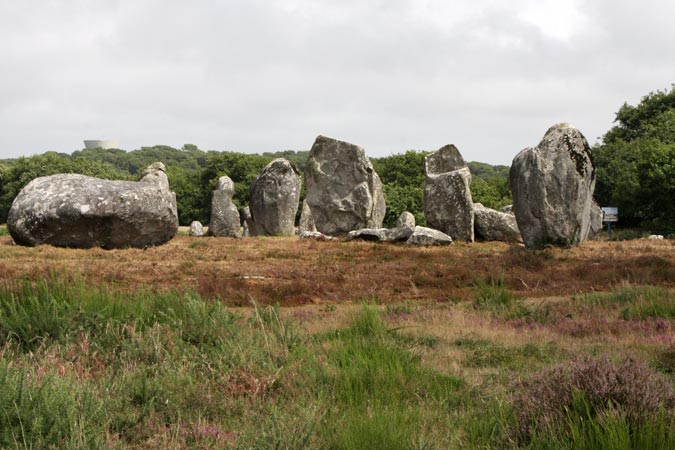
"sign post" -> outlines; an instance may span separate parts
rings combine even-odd
[[[611,224],[617,222],[618,222],[618,207],[602,207],[603,215],[603,223],[607,223],[610,241],[612,238],[612,233]]]

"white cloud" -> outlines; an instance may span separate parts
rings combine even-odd
[[[308,149],[317,133],[353,141],[365,147],[371,155],[383,155],[412,148],[433,150],[447,143],[456,143],[467,159],[506,164],[523,146],[536,144],[550,124],[564,120],[576,124],[592,142],[610,127],[614,113],[624,101],[634,102],[651,90],[668,87],[675,72],[675,28],[669,25],[675,6],[650,0],[639,4],[602,0],[515,1],[367,0],[238,0],[187,2],[172,0],[46,1],[40,9],[26,2],[0,2],[0,119],[4,125],[0,141],[0,158],[52,149],[69,152],[80,147],[85,138],[118,138],[126,149],[161,143],[178,146],[190,141],[204,148],[256,152],[286,149]]]

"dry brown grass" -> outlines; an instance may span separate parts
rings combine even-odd
[[[531,252],[520,246],[501,243],[456,244],[445,248],[420,248],[363,242],[330,242],[300,241],[296,238],[251,238],[240,240],[221,238],[195,238],[179,236],[165,245],[145,250],[64,249],[47,246],[28,248],[14,245],[10,237],[0,237],[0,282],[42,276],[51,273],[77,273],[93,283],[113,283],[117,289],[196,290],[205,297],[218,298],[231,305],[248,305],[252,299],[261,303],[279,303],[284,307],[304,304],[356,302],[375,299],[378,303],[395,303],[405,301],[452,302],[471,298],[476,279],[502,276],[505,286],[521,297],[546,297],[607,290],[620,282],[675,286],[675,246],[669,241],[590,242],[572,249],[553,249]]]

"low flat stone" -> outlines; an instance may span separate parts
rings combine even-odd
[[[412,234],[406,242],[407,245],[420,246],[429,246],[450,245],[453,241],[450,236],[440,231],[425,227],[416,226]]]
[[[299,239],[310,239],[324,241],[334,239],[330,236],[329,236],[317,231],[300,231],[298,237],[299,235]]]
[[[347,235],[347,240],[357,239],[371,241],[378,241],[382,242],[387,241],[388,233],[389,230],[385,228],[365,228],[357,230],[350,231]]]

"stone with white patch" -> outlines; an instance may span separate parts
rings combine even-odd
[[[581,132],[570,124],[563,123],[551,126],[537,147],[526,149],[517,154],[513,161],[510,171],[510,184],[513,197],[513,209],[525,246],[530,249],[539,248],[549,245],[566,246],[577,245],[586,240],[589,234],[595,182],[595,169],[589,144]]]
[[[17,244],[29,246],[48,244],[63,247],[85,248],[98,247],[108,248],[143,247],[163,244],[175,236],[178,229],[178,220],[175,194],[170,191],[165,166],[161,163],[154,163],[144,171],[141,180],[137,182],[104,180],[77,174],[61,174],[37,178],[26,185],[16,197],[9,212],[7,223],[10,233]]]
[[[295,218],[298,208],[302,181],[298,171],[293,163],[283,158],[278,158],[268,164],[250,186],[249,204],[252,221],[249,231],[252,236],[266,236],[289,235],[294,233]]]
[[[363,228],[378,228],[382,226],[386,208],[381,180],[375,171],[363,148],[350,143],[333,139],[320,135],[315,141],[309,155],[305,173],[307,193],[306,199],[316,228],[319,232],[330,235],[343,235],[351,231]]]
[[[427,223],[430,227],[449,235],[454,239],[473,242],[474,238],[474,215],[473,204],[470,187],[471,181],[471,175],[468,167],[458,149],[453,145],[448,145],[425,157],[425,169],[424,212]]]

